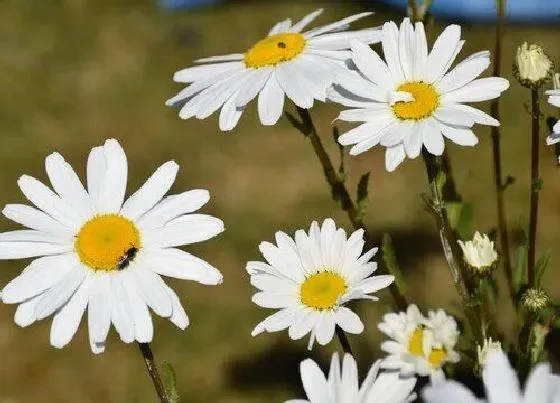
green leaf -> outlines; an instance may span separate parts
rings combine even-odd
[[[444,187],[447,180],[447,177],[445,173],[442,169],[438,169],[435,179],[436,186],[439,194],[443,196],[443,187]]]
[[[525,283],[526,262],[527,256],[527,245],[522,245],[517,248],[516,253],[516,259],[515,264],[513,268],[513,285],[515,293],[517,294]]]
[[[551,256],[551,250],[547,250],[540,256],[536,264],[536,286],[540,286],[542,278],[547,267]]]
[[[365,208],[368,202],[368,186],[369,182],[370,172],[367,172],[361,176],[357,187],[357,203],[359,211],[362,212]]]
[[[403,274],[397,262],[396,255],[392,241],[391,237],[388,233],[384,233],[382,237],[381,247],[382,257],[384,263],[387,268],[388,272],[395,277],[395,282],[399,290],[404,294],[406,293],[406,285]]]
[[[346,178],[345,166],[344,165],[345,161],[344,146],[342,145],[338,142],[338,138],[340,137],[340,133],[338,127],[334,126],[333,128],[332,135],[333,133],[333,138],[338,147],[339,151],[339,155],[340,163],[338,173],[339,171],[339,176],[342,182],[345,182]]]
[[[169,398],[170,403],[175,403],[179,402],[180,398],[177,388],[176,383],[176,376],[175,371],[172,365],[168,362],[163,362],[162,367],[162,379]]]
[[[445,202],[446,210],[449,221],[452,229],[456,231],[462,239],[470,238],[472,233],[471,228],[473,217],[473,207],[471,203],[453,202]]]

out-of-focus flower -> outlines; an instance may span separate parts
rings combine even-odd
[[[472,240],[464,242],[460,240],[458,242],[463,252],[465,262],[473,269],[480,274],[487,273],[492,266],[498,259],[498,255],[495,249],[494,244],[485,233],[483,236],[477,230]]]
[[[492,338],[489,338],[484,340],[483,346],[477,345],[477,351],[478,363],[482,369],[487,364],[488,357],[491,353],[496,352],[502,351],[502,347],[500,341],[493,341]]]
[[[377,327],[393,340],[382,342],[381,349],[390,355],[381,362],[382,368],[397,370],[404,376],[411,376],[417,374],[423,376],[429,376],[434,380],[438,380],[444,377],[442,366],[448,362],[458,362],[460,358],[458,353],[454,350],[459,334],[456,321],[442,310],[428,312],[428,318],[422,315],[416,305],[409,305],[407,312],[391,313],[384,315],[383,320]]]
[[[517,48],[516,56],[514,66],[514,75],[522,85],[531,88],[537,88],[543,85],[548,80],[549,80],[553,72],[554,65],[541,46],[534,44],[529,45],[526,41],[522,45]]]
[[[537,312],[546,307],[550,303],[550,298],[548,294],[545,290],[538,288],[528,288],[523,294],[521,300],[522,304],[524,308],[531,312]]]
[[[328,96],[331,100],[355,109],[343,111],[337,118],[345,122],[365,122],[339,137],[340,145],[353,145],[349,154],[356,155],[362,153],[379,144],[386,147],[385,165],[388,171],[393,171],[406,157],[415,158],[419,156],[423,146],[433,155],[442,155],[445,146],[444,137],[459,145],[474,146],[479,142],[471,129],[475,123],[487,125],[498,126],[499,122],[485,113],[462,103],[483,101],[496,98],[510,86],[508,80],[498,77],[476,78],[490,65],[490,53],[486,51],[475,53],[449,70],[465,41],[461,40],[461,28],[457,25],[448,26],[438,38],[429,54],[423,24],[419,21],[414,27],[406,17],[399,28],[394,22],[384,23],[382,43],[385,61],[374,51],[360,42],[352,42],[352,59],[359,72],[349,70],[341,71],[337,76],[337,82]]]
[[[416,396],[411,393],[416,383],[416,377],[400,378],[398,372],[379,372],[380,362],[378,361],[371,367],[360,388],[358,377],[358,370],[356,362],[350,354],[345,354],[341,369],[338,354],[334,353],[332,357],[328,379],[316,363],[310,359],[303,361],[300,366],[301,378],[308,400],[299,399],[286,401],[286,403],[379,403],[407,403],[413,401]]]
[[[126,156],[118,141],[110,139],[103,146],[93,148],[87,160],[87,191],[70,165],[57,152],[46,157],[46,168],[53,190],[32,177],[24,175],[17,181],[23,193],[36,207],[17,204],[7,205],[2,212],[6,217],[31,229],[0,233],[0,259],[15,259],[36,258],[21,274],[5,286],[1,294],[2,302],[19,304],[15,314],[15,323],[24,327],[54,314],[49,341],[54,347],[61,348],[71,341],[87,308],[90,345],[94,353],[103,353],[111,322],[124,342],[150,342],[153,337],[153,326],[149,308],[158,315],[167,318],[181,329],[188,327],[188,318],[175,292],[167,286],[160,275],[197,281],[204,284],[214,285],[223,282],[221,273],[206,262],[175,247],[210,239],[224,230],[223,221],[211,216],[193,213],[210,200],[207,190],[194,190],[164,197],[174,182],[179,166],[173,161],[166,162],[132,195],[125,201],[128,168]]]
[[[486,392],[486,400],[480,400],[467,388],[456,381],[448,380],[430,385],[423,390],[422,395],[424,401],[428,403],[482,403],[486,402],[493,403],[560,403],[560,378],[552,374],[549,365],[542,363],[537,365],[531,372],[526,383],[524,393],[521,391],[517,375],[511,366],[505,353],[499,351],[489,354],[486,365],[482,371],[482,375]]]
[[[344,305],[353,299],[378,299],[370,294],[387,287],[395,280],[391,275],[372,276],[378,265],[370,260],[378,250],[375,248],[362,254],[364,245],[363,230],[356,231],[347,239],[346,232],[342,229],[337,229],[332,219],[326,219],[320,228],[317,222],[313,222],[308,234],[303,230],[296,231],[294,240],[283,232],[276,232],[276,245],[268,242],[262,242],[259,248],[267,262],[248,262],[247,270],[251,278],[251,284],[260,290],[251,299],[256,304],[265,308],[280,309],[276,313],[268,317],[256,326],[252,333],[253,336],[265,332],[275,332],[289,328],[289,337],[295,341],[310,333],[309,349],[316,339],[322,346],[330,342],[338,325],[346,332],[356,334],[361,333],[364,327],[358,315]]]
[[[560,73],[555,73],[553,79],[554,89],[546,91],[546,95],[548,95],[548,102],[552,105],[556,107],[560,107]],[[547,137],[546,141],[547,145],[552,145],[560,142],[560,120],[553,126],[552,133]],[[559,158],[559,164],[560,162],[560,156]]]
[[[347,69],[346,64],[350,57],[349,50],[351,40],[358,40],[367,44],[375,43],[381,41],[381,31],[377,27],[347,32],[349,24],[371,14],[367,13],[356,14],[330,24],[312,29],[302,33],[303,29],[321,13],[321,9],[306,16],[294,25],[289,18],[280,22],[273,27],[266,38],[259,41],[244,53],[239,53],[212,57],[196,60],[197,66],[177,71],[174,75],[174,81],[191,84],[166,102],[167,105],[182,105],[179,115],[183,120],[193,117],[200,119],[206,118],[221,108],[219,123],[220,129],[226,131],[234,128],[248,103],[258,96],[258,111],[261,123],[265,125],[274,125],[282,115],[285,95],[298,106],[307,109],[312,107],[314,100],[326,101],[327,87],[332,85],[337,69]]]

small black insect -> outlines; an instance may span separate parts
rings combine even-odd
[[[125,251],[123,256],[120,257],[118,262],[117,265],[117,270],[122,270],[126,268],[135,257],[138,251],[138,247],[137,249],[134,245],[131,245],[131,247]]]
[[[278,48],[285,49],[287,47],[285,43],[283,42],[278,42],[277,44]]]

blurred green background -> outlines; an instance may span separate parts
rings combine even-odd
[[[148,1],[128,0],[61,0],[46,2],[27,0],[3,0],[0,4],[0,192],[2,203],[25,202],[15,182],[24,172],[45,181],[44,159],[51,151],[60,151],[83,177],[88,150],[111,136],[120,140],[129,156],[129,192],[141,184],[160,163],[173,158],[182,166],[174,189],[203,188],[211,190],[212,200],[203,210],[224,219],[227,231],[215,239],[189,249],[222,270],[225,282],[219,287],[208,287],[185,281],[168,281],[180,296],[191,318],[191,326],[183,333],[161,318],[155,318],[154,352],[159,361],[170,361],[175,367],[184,402],[269,402],[302,396],[298,370],[299,361],[311,355],[323,362],[339,344],[307,351],[306,340],[291,343],[286,332],[250,337],[250,330],[269,313],[251,303],[252,290],[244,269],[246,260],[261,259],[257,247],[261,240],[271,240],[275,231],[307,228],[312,220],[333,216],[342,227],[350,228],[346,218],[333,203],[310,144],[283,119],[273,128],[260,127],[254,103],[245,113],[234,133],[219,133],[217,119],[180,121],[177,111],[164,106],[164,101],[183,87],[172,81],[173,72],[204,56],[241,52],[263,37],[272,25],[288,16],[297,19],[321,5],[326,10],[317,25],[366,9],[373,9],[379,13],[360,22],[355,27],[378,25],[391,18],[401,19],[374,2],[362,7],[357,2],[273,1],[232,1],[222,5],[172,13],[161,11]],[[123,345],[111,331],[106,352],[98,357],[91,354],[84,325],[68,347],[57,351],[48,344],[50,319],[21,330],[13,322],[14,306],[0,306],[0,403],[39,402],[49,403],[130,402],[153,402],[157,400],[136,345]],[[361,173],[371,170],[370,201],[366,221],[377,236],[389,231],[396,242],[399,260],[407,275],[410,296],[424,308],[447,307],[454,313],[455,293],[441,255],[434,225],[419,196],[428,189],[422,159],[408,160],[391,175],[384,170],[384,150],[377,148],[361,156],[347,159],[350,188],[354,188]],[[504,172],[518,179],[507,191],[507,211],[511,230],[528,217],[530,127],[526,105],[530,94],[514,81],[503,97],[503,142]],[[486,231],[496,226],[489,128],[477,127],[480,144],[471,150],[447,143],[458,184],[465,200],[475,202],[475,228]],[[555,156],[544,144],[545,128],[542,145],[542,167],[544,183],[540,207],[539,250],[551,249],[559,243],[558,220],[560,186]],[[381,314],[388,310],[389,295],[383,292],[381,303],[364,302],[356,306],[367,325],[365,333],[351,338],[363,372],[378,355],[379,334],[375,327]],[[540,43],[555,60],[559,60],[557,27],[507,27],[504,54],[505,75],[509,77],[515,47],[523,41]],[[460,56],[493,47],[493,26],[464,26],[465,46]],[[317,103],[312,112],[324,140],[334,158],[338,152],[330,137],[330,126],[340,107]],[[516,328],[506,300],[497,306],[499,326],[511,336]],[[22,270],[26,262],[0,262],[0,285],[5,284]],[[558,284],[558,254],[553,257],[544,284]],[[432,39],[444,22],[438,21],[430,30]],[[5,218],[0,228],[15,228]],[[559,296],[558,287],[550,286],[551,294]],[[545,115],[555,112],[545,106]]]

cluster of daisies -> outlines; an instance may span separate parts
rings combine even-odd
[[[103,353],[111,324],[123,342],[147,343],[153,339],[152,311],[184,330],[190,322],[177,294],[166,284],[162,276],[190,280],[211,286],[222,283],[222,274],[210,264],[179,248],[215,237],[225,229],[221,219],[195,212],[209,201],[209,191],[198,189],[167,195],[180,168],[173,160],[162,164],[138,190],[125,199],[128,169],[127,157],[119,143],[112,139],[92,149],[87,160],[87,184],[83,182],[59,153],[50,154],[44,163],[51,187],[30,176],[22,176],[17,184],[32,205],[10,204],[3,209],[4,216],[26,228],[0,233],[0,259],[32,259],[21,274],[2,288],[1,299],[6,304],[18,304],[14,322],[23,327],[53,315],[49,342],[59,349],[70,342],[86,312],[90,343],[93,353]],[[233,130],[250,101],[258,97],[258,115],[263,125],[274,125],[283,113],[286,96],[299,108],[310,109],[316,100],[336,102],[350,109],[342,111],[337,119],[360,124],[338,138],[341,145],[352,145],[350,153],[355,156],[379,145],[386,148],[386,169],[391,172],[406,158],[416,158],[423,150],[441,156],[447,139],[459,145],[474,146],[479,141],[472,130],[473,124],[500,125],[493,117],[464,103],[496,99],[510,84],[500,77],[477,78],[491,64],[489,51],[479,52],[452,66],[463,45],[460,26],[451,25],[442,32],[429,52],[423,23],[412,24],[406,17],[400,25],[388,21],[383,27],[348,31],[349,25],[371,13],[358,14],[321,27],[305,29],[322,12],[318,9],[294,24],[288,19],[280,22],[245,52],[198,59],[195,66],[175,72],[174,80],[189,85],[166,104],[180,106],[179,117],[204,119],[220,109],[219,125],[222,130]],[[257,306],[277,310],[254,328],[252,335],[286,330],[293,341],[309,335],[308,346],[329,344],[337,331],[352,334],[362,333],[365,325],[348,304],[356,300],[378,300],[375,293],[392,285],[393,275],[376,275],[375,248],[366,250],[363,230],[348,235],[329,218],[321,223],[313,222],[308,231],[298,230],[293,237],[277,231],[274,243],[262,242],[259,248],[265,260],[246,263],[251,284],[258,290],[251,299]],[[351,402],[404,403],[415,399],[416,377],[429,377],[433,383],[422,393],[427,402],[479,402],[473,395],[458,384],[444,379],[444,366],[461,359],[456,349],[459,333],[456,321],[441,309],[424,314],[413,304],[404,312],[386,314],[377,328],[389,338],[380,347],[388,355],[373,364],[360,386],[356,361],[351,355],[333,356],[327,377],[311,359],[301,362],[301,376],[308,400],[294,400],[290,402],[332,403]],[[490,402],[503,401],[506,392],[510,401],[521,402],[519,385],[499,345],[490,341],[478,348]],[[546,365],[539,365],[529,379],[524,402],[548,402],[560,386]],[[490,267],[498,258],[491,240],[477,233],[473,241],[461,243],[467,263],[476,268]],[[560,106],[560,87],[549,93],[552,105]],[[368,46],[381,41],[384,59]],[[559,123],[548,143],[560,141]]]

